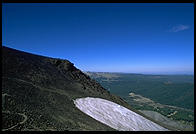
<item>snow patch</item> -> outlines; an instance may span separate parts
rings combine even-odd
[[[153,122],[134,112],[120,105],[110,101],[104,99],[98,98],[87,97],[85,98],[81,98],[74,100],[74,103],[78,109],[95,119],[117,130],[124,131],[168,131],[168,129],[166,129],[159,125]]]

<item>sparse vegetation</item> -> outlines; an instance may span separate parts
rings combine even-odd
[[[134,108],[138,110],[146,110],[155,111],[167,117],[169,115],[175,111],[177,111],[177,113],[169,117],[174,120],[179,121],[184,124],[191,126],[195,125],[194,124],[194,114],[193,110],[194,106],[194,90],[193,75],[151,75],[131,74],[119,73],[115,74],[116,77],[111,77],[108,81],[106,77],[110,74],[110,73],[105,77],[96,73],[91,72],[91,77],[99,82],[104,87],[107,89],[110,89],[110,92],[120,96],[122,98],[127,102]],[[129,94],[131,92],[141,95],[146,98],[149,98],[154,101],[153,103],[149,102],[145,102],[143,98],[141,101],[135,101],[136,97],[130,97]],[[163,104],[162,106],[157,105],[156,107],[155,102]],[[166,105],[172,105],[171,107]],[[111,74],[110,76],[114,75]]]

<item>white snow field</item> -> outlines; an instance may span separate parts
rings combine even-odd
[[[87,97],[85,98],[79,98],[75,100],[74,99],[74,103],[78,109],[95,119],[117,130],[122,131],[168,131],[168,129],[166,129],[159,125],[153,122],[134,112],[126,108],[115,103],[104,99],[98,98]]]

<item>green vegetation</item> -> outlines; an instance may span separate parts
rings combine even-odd
[[[193,112],[183,111],[179,111],[179,112],[172,116],[172,118],[174,118],[176,120],[182,120],[188,122],[194,122],[194,113]]]
[[[149,110],[158,112],[163,115],[177,121],[180,121],[181,123],[193,126],[194,124],[194,110],[193,112],[194,106],[194,77],[191,75],[151,75],[133,74],[113,73],[119,77],[107,78],[102,75],[99,78],[99,75],[95,75],[95,73],[91,73],[91,77],[96,80],[104,87],[110,91],[110,92],[120,96],[122,98],[134,108],[138,110]],[[163,104],[162,107],[155,107],[145,102],[141,103],[133,100],[135,99],[128,96],[130,92],[141,95],[152,100],[157,103]],[[176,111],[178,111],[174,114],[171,114]],[[176,107],[169,107],[174,106]],[[167,116],[170,115],[172,116]]]
[[[192,75],[151,75],[131,74],[116,74],[120,77],[117,77],[109,79],[109,80],[103,77],[93,77],[93,74],[91,77],[98,81],[101,85],[107,89],[110,89],[110,92],[120,96],[123,97],[132,92],[139,94],[145,97],[150,98],[153,100],[162,104],[177,106],[189,109],[194,109],[194,83],[193,79],[194,79]]]

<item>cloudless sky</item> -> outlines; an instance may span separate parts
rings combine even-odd
[[[190,3],[142,3],[83,3],[2,3],[2,44],[5,46],[32,53],[57,58],[66,59],[72,62],[75,66],[83,71],[114,72],[145,73],[160,73],[193,74],[194,70],[194,5]]]

